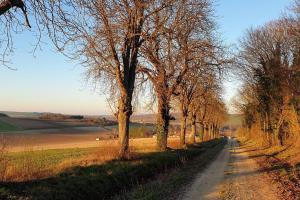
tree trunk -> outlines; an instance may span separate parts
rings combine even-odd
[[[181,117],[181,127],[180,140],[180,144],[182,148],[183,146],[183,149],[186,145],[186,139],[185,141],[186,133],[186,129],[187,115],[185,111],[184,110],[183,108],[181,111],[182,116]]]
[[[126,96],[124,96],[119,99],[118,116],[118,127],[119,141],[120,149],[119,154],[120,158],[127,158],[129,154],[129,131],[130,117],[132,113],[131,98],[126,98]]]
[[[209,135],[208,126],[206,122],[204,125],[204,138],[205,140],[209,140]]]
[[[215,123],[213,126],[213,132],[214,138],[217,138],[217,125]]]
[[[202,121],[201,126],[201,141],[204,142],[205,129],[205,125]]]
[[[208,140],[211,140],[211,129],[210,124],[207,124]]]
[[[196,141],[195,142],[196,132],[196,116],[194,113],[191,118],[191,129],[192,127],[190,141],[193,145]]]
[[[169,101],[165,94],[159,94],[158,97],[158,107],[157,126],[157,146],[158,150],[163,151],[165,151],[167,148],[167,143],[169,124],[170,116],[169,109],[170,111]]]

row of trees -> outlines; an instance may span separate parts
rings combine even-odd
[[[138,87],[147,82],[151,83],[146,88],[152,88],[157,102],[157,147],[161,150],[166,150],[168,133],[169,129],[171,102],[178,100],[182,114],[182,145],[185,145],[186,124],[188,116],[190,116],[193,135],[196,135],[196,123],[201,123],[203,130],[209,130],[210,138],[215,136],[226,111],[220,96],[220,85],[219,81],[221,68],[228,62],[224,57],[225,51],[217,41],[212,1],[208,0],[62,0],[52,1],[42,0],[38,1],[32,0],[27,1],[27,6],[20,0],[2,0],[0,4],[0,15],[4,15],[5,23],[1,24],[9,28],[5,31],[10,31],[8,24],[12,22],[16,17],[18,21],[23,18],[13,13],[19,11],[12,8],[20,8],[25,18],[25,26],[31,27],[30,20],[35,21],[36,30],[40,32],[47,32],[57,49],[72,59],[80,60],[81,64],[87,67],[87,73],[88,77],[107,86],[111,92],[111,99],[117,99],[117,110],[115,114],[118,120],[120,147],[120,156],[125,157],[129,150],[129,128],[130,118],[133,112],[133,97],[138,94]]]
[[[289,139],[294,139],[299,137],[300,131],[299,127],[300,107],[300,90],[299,90],[300,76],[300,1],[298,0],[294,3],[293,12],[288,14],[280,19],[271,22],[259,28],[249,30],[241,42],[241,48],[239,56],[239,63],[245,76],[245,83],[243,88],[240,93],[240,99],[239,109],[245,114],[245,125],[253,137],[261,137],[271,145],[281,144],[282,145]]]
[[[218,136],[219,130],[221,125],[226,119],[227,113],[225,105],[222,100],[221,95],[220,97],[221,91],[220,83],[216,76],[215,72],[210,69],[204,67],[202,72],[198,74],[189,75],[187,79],[183,80],[178,89],[178,96],[175,97],[179,110],[181,114],[181,128],[180,141],[183,148],[186,144],[187,121],[189,121],[191,126],[190,143],[195,143],[195,137],[197,133],[201,133],[201,139],[202,141],[214,138]],[[197,127],[200,127],[200,131],[197,131]],[[209,65],[205,67],[210,67]]]

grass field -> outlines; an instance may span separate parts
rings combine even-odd
[[[0,120],[0,132],[12,131],[16,131],[21,130],[21,129],[17,127],[7,123]]]
[[[110,198],[112,194],[117,194],[128,189],[128,193],[134,186],[146,183],[155,176],[162,173],[167,172],[171,169],[183,166],[189,161],[213,148],[217,145],[222,143],[222,139],[207,142],[197,146],[192,146],[185,150],[175,149],[165,152],[154,152],[150,148],[148,153],[142,153],[138,150],[134,150],[131,159],[125,161],[115,160],[117,155],[117,149],[113,146],[103,149],[95,148],[56,150],[16,153],[8,153],[5,159],[13,164],[14,168],[5,170],[12,170],[15,176],[6,176],[0,183],[0,199],[18,199],[20,198],[37,199],[97,199]],[[178,143],[170,145],[175,147]]]
[[[23,164],[24,164],[24,160],[28,159],[29,158],[35,162],[38,166],[39,167],[52,168],[65,160],[69,159],[77,159],[81,157],[86,156],[90,154],[96,150],[98,148],[72,148],[70,149],[52,149],[48,150],[28,151],[12,153],[8,153],[8,158],[9,162],[13,163],[15,167],[19,167],[20,169]]]

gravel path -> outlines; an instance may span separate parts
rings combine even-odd
[[[246,150],[238,147],[238,143],[231,138],[228,143],[216,159],[203,173],[199,174],[184,196],[183,200],[216,200],[220,199],[227,200],[275,200],[279,199],[276,194],[277,186],[271,183],[269,178],[266,173],[261,171],[255,160],[250,158]]]

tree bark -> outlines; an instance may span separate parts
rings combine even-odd
[[[186,139],[185,141],[186,133],[186,127],[187,119],[187,115],[184,110],[183,108],[181,111],[182,116],[181,117],[181,126],[180,141],[181,148],[182,146],[183,148],[186,147]]]
[[[213,139],[212,138],[212,133],[211,124],[208,124],[208,130],[209,140]]]
[[[158,107],[157,126],[157,146],[158,150],[163,151],[167,150],[167,144],[168,132],[169,126],[170,114],[169,112],[170,108],[169,104],[170,104],[169,100],[165,94],[158,94]]]
[[[213,137],[214,139],[217,138],[217,128],[215,124],[212,125],[213,129]]]
[[[195,139],[196,135],[196,116],[194,113],[191,118],[191,129],[192,127],[190,141],[193,145],[196,141]]]
[[[204,123],[204,140],[209,140],[209,135],[207,123]]]
[[[213,140],[215,138],[214,131],[214,126],[212,122],[211,127],[211,134]]]
[[[118,119],[119,139],[120,150],[119,153],[120,158],[127,158],[129,154],[129,131],[130,117],[132,114],[131,98],[129,98],[125,95],[119,99]]]
[[[10,9],[14,7],[19,8],[21,9],[24,15],[26,24],[27,24],[27,26],[31,28],[27,14],[27,10],[23,1],[21,0],[4,0],[0,2],[0,16],[4,14],[10,10]]]
[[[205,129],[205,125],[202,121],[201,126],[201,141],[204,142]]]

